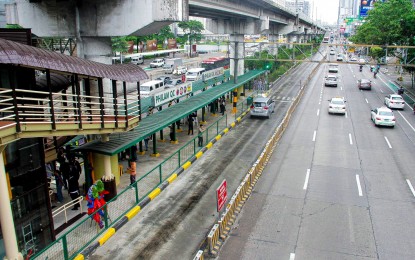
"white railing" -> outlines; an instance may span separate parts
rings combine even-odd
[[[80,207],[80,212],[84,212],[82,210],[82,202],[84,198],[85,197],[81,196],[76,199],[69,202],[56,209],[52,211],[52,217],[54,218],[59,215],[59,214],[64,213],[65,217],[65,223],[69,222],[68,221],[67,210],[72,207],[78,203],[79,203]]]

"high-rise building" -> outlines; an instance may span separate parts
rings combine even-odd
[[[301,12],[310,17],[310,3],[309,1],[301,0],[288,0],[290,1],[285,1],[285,6],[290,9],[295,11],[296,12]]]

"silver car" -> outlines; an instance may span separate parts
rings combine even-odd
[[[250,114],[251,118],[254,117],[265,117],[269,119],[271,115],[274,111],[275,106],[275,102],[271,98],[265,97],[257,97],[255,98],[254,98],[253,102],[250,108]]]

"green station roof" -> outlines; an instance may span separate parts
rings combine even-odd
[[[98,153],[110,156],[117,154],[141,141],[146,137],[163,129],[171,125],[177,121],[187,116],[197,110],[208,105],[208,104],[236,88],[265,73],[265,70],[252,70],[243,75],[238,76],[237,83],[230,81],[214,87],[195,95],[161,111],[160,111],[142,119],[137,127],[132,130],[127,132],[110,134],[108,142],[103,142],[100,140],[94,140],[73,150],[77,151],[86,151]]]

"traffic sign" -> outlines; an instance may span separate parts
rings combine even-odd
[[[217,188],[216,192],[217,198],[217,211],[220,212],[220,211],[223,207],[225,204],[227,200],[227,184],[226,179],[222,181],[221,185]]]

